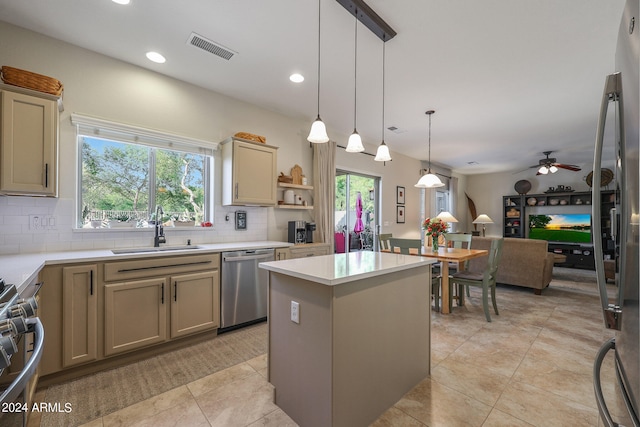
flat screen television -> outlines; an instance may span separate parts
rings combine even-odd
[[[550,242],[585,243],[591,243],[591,214],[568,213],[566,214],[557,214],[529,215],[529,238],[534,239],[546,240]]]

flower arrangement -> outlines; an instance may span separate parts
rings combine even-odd
[[[440,235],[448,231],[448,224],[441,219],[436,217],[432,218],[426,218],[421,227],[425,230],[427,236],[431,236],[432,240],[433,250],[436,251],[438,250],[438,239]]]

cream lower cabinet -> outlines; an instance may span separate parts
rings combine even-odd
[[[330,245],[327,243],[313,243],[309,244],[296,245],[289,247],[289,258],[299,258],[315,256],[328,255],[330,254]]]
[[[220,285],[218,270],[214,272],[204,272],[171,276],[171,290],[170,337],[174,338],[201,331],[218,327],[220,319],[219,310],[220,305],[219,294]]]
[[[1,102],[0,115],[1,119],[0,130],[0,194],[52,196],[57,198],[58,192],[57,180],[58,126],[59,117],[57,97],[19,88],[0,91]],[[7,89],[4,84],[0,89]]]
[[[62,282],[63,357],[63,366],[67,367],[96,360],[98,356],[97,338],[98,334],[98,291],[96,282],[97,276],[97,264],[75,266],[62,268]]]
[[[119,283],[105,284],[104,289],[105,302],[104,306],[105,356],[110,356],[165,341],[167,337],[167,312],[168,302],[165,297],[166,278],[156,278]]]
[[[135,360],[137,350],[164,344],[170,345],[171,340],[214,330],[219,327],[220,309],[220,253],[200,254],[130,259],[97,263],[48,265],[40,272],[39,280],[45,282],[40,291],[41,306],[38,311],[46,332],[44,351],[39,367],[41,375],[66,378],[76,376],[104,366],[117,366],[119,355],[125,360]]]
[[[276,249],[275,250],[275,259],[276,261],[281,260],[285,260],[290,258],[290,253],[288,248],[278,248]]]

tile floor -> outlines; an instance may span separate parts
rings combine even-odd
[[[466,307],[456,307],[451,315],[432,314],[432,343],[431,376],[421,382],[376,421],[372,426],[601,426],[592,387],[592,364],[595,352],[612,333],[602,327],[598,298],[591,288],[588,294],[582,286],[566,287],[551,287],[536,297],[531,290],[500,286],[497,291],[500,316],[492,315],[493,323],[487,323],[484,318],[479,290],[472,289]],[[267,358],[263,355],[90,422],[84,427],[133,426],[296,426],[294,422],[273,403],[273,389],[266,380]],[[612,381],[613,369],[612,356],[608,354],[603,371],[605,392],[615,420],[625,422],[624,411]]]

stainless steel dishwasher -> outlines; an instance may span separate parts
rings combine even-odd
[[[221,281],[221,332],[249,324],[265,320],[267,315],[268,275],[267,271],[258,267],[259,262],[274,261],[274,249],[258,249],[227,252],[222,252]]]

